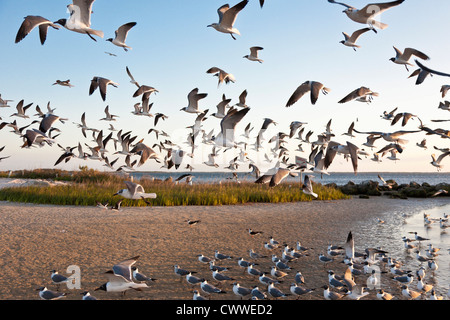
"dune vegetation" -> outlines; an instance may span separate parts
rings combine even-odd
[[[128,180],[126,177],[112,173],[105,173],[85,168],[84,170],[73,172],[68,172],[57,170],[37,170],[30,172],[16,172],[9,178],[34,179],[50,179],[56,181],[63,181],[67,183],[50,186],[26,186],[6,188],[0,191],[0,201],[6,201],[41,204],[66,205],[94,206],[99,202],[113,205],[122,200],[122,206],[178,206],[197,205],[201,206],[228,205],[251,203],[280,203],[319,200],[330,200],[345,199],[350,198],[336,188],[315,184],[314,191],[319,195],[317,199],[305,194],[301,190],[300,182],[292,183],[282,183],[274,188],[250,182],[231,182],[208,184],[197,184],[189,185],[183,182],[176,184],[172,181],[163,181],[144,178],[134,182],[140,183],[147,192],[156,193],[158,198],[149,200],[149,204],[142,200],[132,200],[124,199],[119,196],[112,196],[119,190],[125,188],[124,181]],[[1,173],[0,177],[4,177],[5,173]]]

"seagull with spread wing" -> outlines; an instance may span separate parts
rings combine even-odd
[[[347,16],[348,18],[355,22],[368,25],[372,28],[387,29],[388,25],[379,21],[374,18],[387,10],[391,8],[399,5],[404,2],[404,0],[400,0],[384,3],[376,3],[368,4],[364,7],[360,9],[351,6],[341,2],[337,2],[334,0],[328,0],[328,2],[341,5],[347,8],[343,11]]]
[[[319,97],[320,91],[325,95],[331,91],[330,89],[325,87],[322,83],[315,81],[306,81],[299,86],[294,92],[289,99],[285,107],[289,107],[294,104],[306,94],[310,92],[310,99],[312,104],[315,105]]]
[[[211,27],[220,32],[230,34],[233,39],[236,40],[234,34],[240,35],[240,31],[233,26],[239,13],[247,4],[250,0],[243,0],[234,6],[230,8],[229,4],[226,4],[220,7],[217,11],[219,18],[219,23],[212,23],[206,27]]]

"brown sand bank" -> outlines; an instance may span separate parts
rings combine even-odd
[[[208,267],[198,262],[196,255],[201,254],[213,258],[215,250],[233,256],[233,260],[221,261],[216,264],[232,268],[227,273],[243,286],[250,287],[257,285],[261,288],[266,288],[237,265],[237,258],[242,257],[249,261],[248,249],[252,248],[256,251],[270,256],[274,254],[281,258],[281,248],[269,253],[262,245],[270,236],[293,247],[298,240],[305,246],[313,248],[306,257],[290,264],[293,269],[278,287],[287,294],[296,270],[301,270],[306,280],[305,288],[319,288],[328,282],[326,270],[332,269],[341,274],[346,267],[341,263],[335,262],[325,267],[318,261],[318,253],[325,253],[329,244],[343,245],[349,231],[359,233],[360,224],[376,226],[375,217],[383,217],[396,210],[414,210],[417,201],[379,198],[275,204],[260,204],[208,207],[169,207],[123,208],[118,212],[92,207],[64,207],[23,204],[0,203],[0,262],[2,270],[0,299],[39,300],[37,288],[44,285],[51,289],[57,289],[50,281],[50,271],[54,269],[65,275],[69,265],[79,265],[81,272],[81,290],[68,290],[64,285],[59,290],[70,293],[66,299],[81,299],[80,292],[87,290],[100,299],[122,299],[119,293],[107,293],[93,290],[107,281],[103,273],[111,268],[113,264],[136,255],[140,256],[136,265],[143,273],[159,280],[149,284],[150,288],[141,292],[130,290],[123,299],[151,299],[155,300],[192,299],[192,287],[175,275],[172,268],[176,264],[185,269],[195,271],[211,283],[216,284]],[[212,299],[239,299],[232,291],[231,283],[226,283],[221,286],[228,294],[214,295]],[[268,273],[273,263],[267,258],[259,260],[257,268]],[[323,299],[322,289],[317,289],[313,294],[299,299]],[[252,238],[247,232],[247,228],[264,232],[261,236]],[[201,219],[200,223],[194,226],[188,226],[185,219]],[[398,293],[398,287],[389,282],[387,285]],[[358,251],[358,237],[355,246]]]

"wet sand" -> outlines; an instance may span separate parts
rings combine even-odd
[[[43,286],[55,290],[56,286],[50,280],[51,270],[55,269],[67,276],[66,269],[72,265],[80,266],[81,274],[81,289],[68,289],[63,285],[59,291],[70,293],[65,299],[81,299],[80,292],[88,290],[99,299],[192,300],[192,287],[173,273],[173,265],[196,272],[199,276],[216,285],[208,266],[201,264],[197,259],[198,253],[213,258],[215,250],[233,256],[231,260],[221,261],[216,264],[230,268],[227,274],[245,287],[264,286],[237,265],[237,258],[250,259],[248,252],[250,248],[269,256],[274,253],[281,258],[281,249],[267,251],[262,245],[272,236],[278,241],[293,247],[298,240],[304,246],[312,248],[309,255],[289,264],[292,269],[277,287],[287,294],[296,270],[301,271],[306,279],[305,288],[318,288],[311,294],[298,299],[323,300],[323,291],[320,287],[328,283],[326,270],[332,269],[338,274],[343,274],[345,267],[340,258],[326,266],[318,261],[318,253],[325,253],[328,244],[343,245],[350,230],[355,234],[355,249],[361,251],[361,225],[377,228],[375,217],[384,217],[404,211],[415,212],[418,203],[426,203],[431,207],[436,204],[449,203],[446,199],[420,200],[404,200],[376,197],[368,199],[358,199],[277,204],[260,204],[208,207],[193,206],[187,207],[170,207],[122,208],[119,212],[93,207],[64,207],[0,202],[0,266],[2,270],[0,300],[39,300],[37,288]],[[144,291],[129,290],[124,297],[117,293],[109,293],[93,290],[107,281],[103,273],[111,268],[114,263],[139,255],[136,265],[142,273],[158,280],[149,284],[149,288]],[[240,300],[232,291],[231,282],[220,285],[226,294],[210,296],[214,300]],[[389,280],[383,282],[383,288],[400,297],[399,286]],[[269,272],[273,264],[268,257],[257,261],[259,270]],[[247,233],[246,228],[264,232],[261,236],[252,237]],[[185,219],[202,220],[198,225],[188,226]],[[358,276],[355,280],[365,284],[366,276]],[[375,299],[374,291],[363,299]],[[369,243],[375,248],[378,243]],[[284,299],[296,299],[291,296]]]

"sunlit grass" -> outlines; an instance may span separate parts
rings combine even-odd
[[[231,182],[211,184],[200,184],[188,185],[184,183],[176,184],[172,182],[158,181],[152,181],[148,179],[142,179],[138,182],[145,188],[146,192],[156,193],[158,198],[150,200],[151,206],[187,206],[192,205],[205,206],[228,205],[251,203],[280,203],[319,200],[333,200],[350,198],[337,189],[318,184],[314,185],[314,191],[320,196],[316,199],[303,193],[299,182],[293,183],[283,183],[273,188],[266,185],[261,185],[250,182],[243,182],[239,183]],[[119,190],[125,188],[125,178],[117,175],[97,172],[93,170],[84,170],[67,176],[63,171],[58,174],[60,180],[70,181],[70,185],[61,185],[45,187],[39,186],[15,187],[0,190],[0,201],[6,201],[41,204],[87,206],[95,206],[97,202],[108,203],[112,205],[123,199],[122,206],[148,206],[143,200],[129,200],[112,195]],[[31,176],[43,178],[34,172]]]

